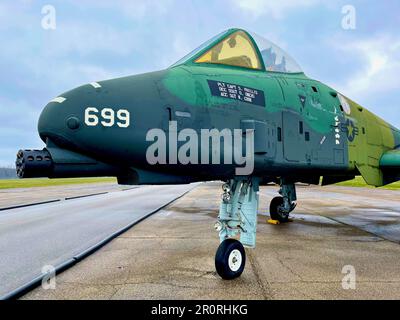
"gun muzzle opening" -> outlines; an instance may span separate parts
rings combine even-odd
[[[93,177],[110,177],[123,175],[130,170],[105,163],[84,155],[68,150],[55,147],[51,147],[40,150],[21,150],[17,153],[16,166],[17,174],[19,178],[70,178]]]
[[[28,178],[43,177],[47,177],[51,174],[53,165],[53,161],[49,152],[45,150],[19,150],[17,154],[16,165],[16,171],[19,178]]]

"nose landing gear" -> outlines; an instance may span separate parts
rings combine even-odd
[[[221,243],[216,253],[215,260],[215,265],[217,273],[225,280],[230,280],[239,277],[242,273],[245,267],[246,257],[244,246],[254,248],[256,241],[257,213],[259,198],[258,194],[259,188],[259,180],[256,178],[241,178],[237,178],[229,181],[223,185],[223,192],[218,219],[214,227],[219,233]]]
[[[225,280],[230,280],[239,277],[242,273],[244,269],[246,260],[246,255],[244,247],[255,248],[256,242],[257,215],[259,200],[259,179],[254,177],[236,177],[223,185],[223,192],[218,219],[215,224],[215,228],[219,233],[221,243],[216,253],[215,260],[215,265],[217,273]],[[276,197],[271,201],[270,210],[271,217],[280,222],[287,222],[289,219],[289,214],[296,206],[296,193],[294,183],[281,178],[281,188],[279,192],[282,197]]]

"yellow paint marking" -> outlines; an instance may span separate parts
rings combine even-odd
[[[280,225],[281,223],[280,221],[271,219],[266,221],[268,222],[266,223],[273,225]],[[290,218],[289,218],[287,222],[293,222],[294,220]]]

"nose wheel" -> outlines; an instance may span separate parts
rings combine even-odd
[[[223,194],[219,212],[218,219],[214,226],[215,230],[219,233],[220,243],[215,256],[215,265],[218,275],[225,280],[231,280],[238,277],[242,274],[245,267],[246,257],[244,247],[254,248],[256,244],[257,214],[259,199],[258,190],[259,192],[259,179],[254,177],[238,177],[228,181],[223,187]]]
[[[233,239],[225,239],[220,245],[216,253],[215,260],[215,264],[216,270],[222,279],[227,280],[231,280],[239,277],[242,273],[245,267],[246,257],[244,248],[240,241]]]

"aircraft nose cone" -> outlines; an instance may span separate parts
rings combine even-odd
[[[87,99],[87,95],[84,88],[80,87],[63,94],[50,101],[43,110],[39,118],[38,127],[39,135],[45,143],[48,138],[60,145],[70,145],[73,140],[74,136],[82,126],[82,109]]]

